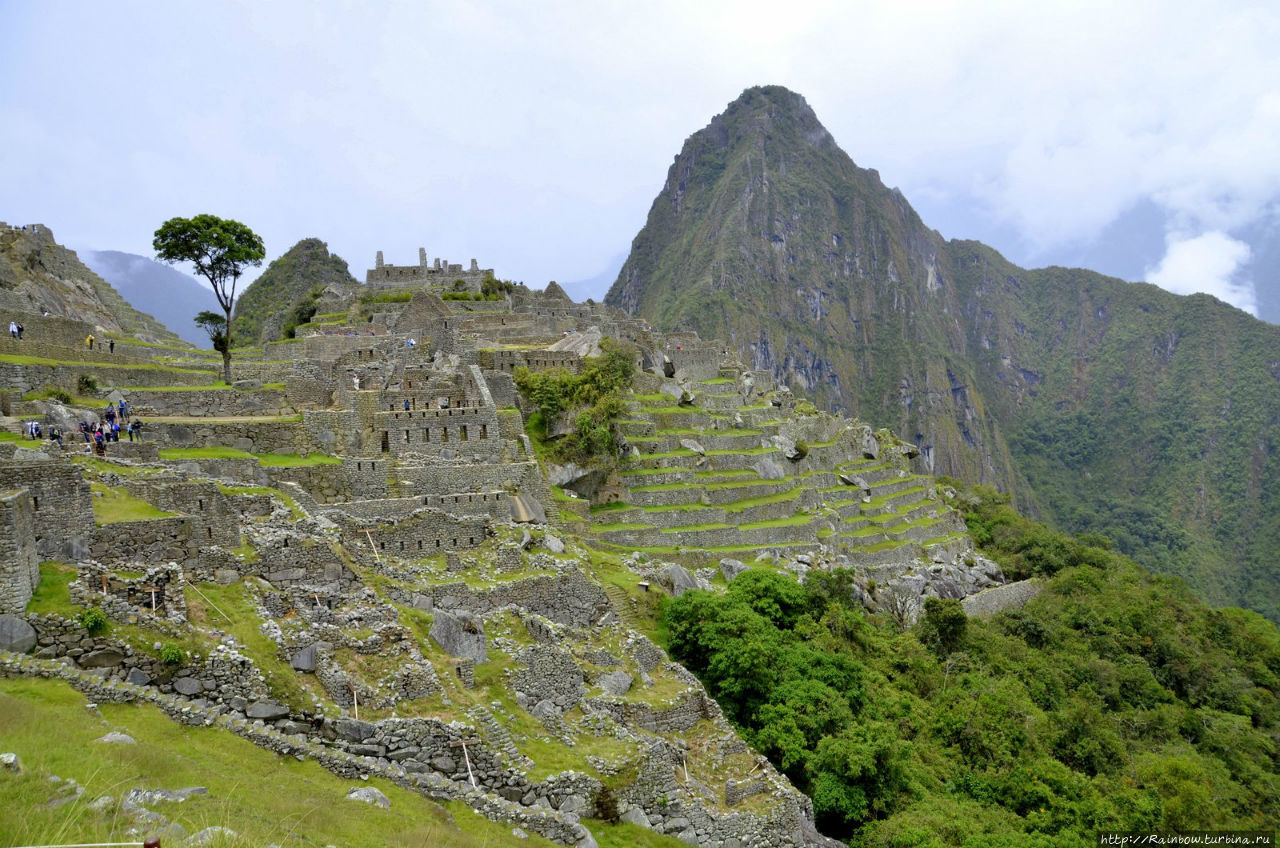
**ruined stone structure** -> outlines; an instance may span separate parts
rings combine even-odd
[[[214,389],[220,363],[213,357],[120,342],[113,361],[80,350],[84,327],[51,323],[41,354],[57,364],[0,364],[8,429],[34,417],[64,427],[65,444],[0,442],[0,611],[22,615],[35,633],[34,657],[0,656],[0,673],[57,676],[102,700],[151,700],[182,721],[215,724],[282,753],[311,757],[342,776],[379,775],[436,798],[463,798],[484,814],[568,845],[593,844],[578,816],[607,813],[709,848],[813,845],[810,802],[749,751],[695,678],[629,626],[636,595],[595,580],[585,543],[625,553],[633,546],[672,553],[625,557],[632,579],[658,592],[709,586],[717,568],[730,579],[744,567],[719,551],[746,547],[801,575],[809,568],[855,565],[870,584],[912,595],[961,596],[1001,580],[973,558],[971,546],[944,494],[912,472],[905,448],[855,422],[794,414],[795,400],[766,373],[747,370],[720,346],[688,334],[664,336],[602,304],[574,304],[555,284],[540,292],[519,286],[502,302],[444,301],[457,278],[472,292],[491,271],[428,260],[423,249],[417,266],[375,265],[366,278],[372,290],[413,290],[411,299],[352,309],[340,330],[276,343],[234,362],[235,388]],[[582,469],[541,467],[526,433],[512,375],[518,368],[579,370],[607,336],[636,349],[637,395],[618,427],[628,443],[623,474],[608,485]],[[75,571],[67,601],[155,632],[157,642],[200,637],[201,616],[220,629],[209,651],[170,660],[28,607],[44,559]],[[79,375],[95,376],[102,396],[118,391],[147,422],[143,442],[109,444],[106,457],[91,457],[73,430],[88,411],[20,397],[45,385],[76,392]],[[314,679],[314,702],[290,702],[248,649],[224,633],[207,584],[238,591],[281,662]],[[529,717],[570,750],[589,752],[581,769],[533,782],[519,727]],[[463,722],[437,719],[462,689],[502,686],[516,706],[474,707]],[[721,753],[714,782],[682,753],[691,738]],[[359,721],[360,709],[392,710],[407,718]],[[624,503],[596,518],[588,507],[602,498]],[[507,675],[494,683],[493,661],[509,662]],[[602,789],[620,773],[628,776],[617,791]]]
[[[417,265],[396,266],[384,263],[382,250],[377,252],[374,268],[366,272],[366,284],[375,289],[398,290],[428,289],[440,292],[450,291],[480,292],[482,280],[493,275],[493,269],[480,269],[474,257],[465,271],[461,264],[452,264],[438,257],[429,263],[426,248],[419,248],[419,260]]]

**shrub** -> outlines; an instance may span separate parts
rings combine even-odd
[[[186,657],[185,653],[180,646],[172,642],[168,642],[163,644],[160,650],[159,655],[162,662],[168,665],[179,665],[186,661]]]
[[[98,382],[94,376],[86,374],[80,374],[77,380],[77,390],[80,395],[93,395],[97,393],[99,389]]]
[[[64,390],[59,388],[50,386],[44,388],[38,392],[30,393],[23,396],[23,400],[53,399],[65,404],[69,404],[73,402],[71,395]]]
[[[105,613],[100,608],[92,607],[85,610],[78,615],[77,619],[81,626],[91,635],[97,635],[102,633],[107,629],[109,622]]]

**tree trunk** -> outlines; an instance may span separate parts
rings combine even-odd
[[[229,306],[225,308],[226,320],[224,332],[224,343],[222,352],[223,362],[223,374],[224,380],[228,387],[232,386],[231,373],[231,310]]]

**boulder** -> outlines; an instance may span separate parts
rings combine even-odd
[[[249,719],[273,720],[288,717],[290,712],[288,707],[271,701],[264,700],[251,703],[248,707],[246,714]]]
[[[723,558],[719,564],[720,572],[727,582],[731,582],[735,577],[748,569],[747,565],[739,560],[728,558]]]
[[[114,648],[108,647],[93,651],[80,657],[77,663],[83,668],[110,668],[120,665],[124,659],[124,655],[121,651]]]
[[[637,806],[631,806],[620,816],[620,820],[626,822],[646,828],[651,828],[651,824],[647,815],[641,807]]]
[[[0,771],[7,771],[13,773],[22,773],[22,765],[20,759],[16,753],[8,752],[6,753],[0,753]]]
[[[548,550],[555,554],[560,554],[565,552],[565,546],[562,540],[548,532],[544,537],[543,544]]]
[[[95,740],[97,742],[107,744],[136,744],[136,741],[129,735],[122,733],[113,731]]]
[[[546,511],[537,499],[523,493],[517,493],[508,500],[511,506],[512,520],[517,523],[536,523],[543,524],[547,523]]]
[[[485,635],[481,619],[463,611],[448,612],[439,608],[434,614],[433,624],[429,634],[430,638],[451,656],[456,658],[471,659],[478,663],[486,662],[487,656]]]
[[[334,723],[334,729],[339,737],[348,741],[359,743],[376,735],[376,726],[369,722],[348,718],[339,718]]]
[[[28,653],[36,644],[37,635],[34,629],[21,617],[9,614],[2,614],[0,618],[0,650],[9,651],[20,654]]]
[[[777,459],[776,455],[763,455],[754,463],[753,468],[762,480],[774,480],[783,479],[788,476],[787,468]]]
[[[868,427],[863,433],[860,443],[860,449],[864,458],[873,460],[878,458],[880,448],[879,443]]]
[[[316,668],[317,644],[314,643],[301,649],[292,656],[290,662],[292,668],[298,671],[309,672],[314,672]]]
[[[221,844],[235,840],[238,836],[236,832],[228,828],[220,826],[211,826],[200,831],[190,837],[185,844],[189,846],[202,846],[214,844]]]
[[[189,677],[176,678],[173,682],[173,688],[178,694],[189,697],[199,694],[203,688],[201,683],[196,679]]]
[[[696,578],[686,569],[679,565],[671,564],[661,574],[663,584],[669,588],[675,597],[679,597],[686,591],[699,588]]]
[[[617,670],[599,676],[595,682],[607,693],[617,696],[625,695],[632,686],[634,679],[630,674],[621,670]]]
[[[706,452],[704,447],[696,440],[684,438],[686,439],[681,439],[679,443],[682,448],[692,451],[700,456],[705,456]]]

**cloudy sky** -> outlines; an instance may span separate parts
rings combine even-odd
[[[981,238],[1022,265],[1077,264],[1182,292],[1206,291],[1268,320],[1280,323],[1280,11],[1274,2],[961,3],[547,2],[35,2],[0,0],[0,221],[46,223],[66,245],[150,254],[151,233],[167,218],[207,212],[244,221],[264,237],[271,258],[308,235],[325,239],[361,280],[379,248],[393,264],[415,263],[419,245],[454,262],[470,260],[533,286],[595,279],[621,262],[683,141],[751,84],[782,84],[802,93],[852,159],[903,190],[927,223],[948,237]],[[607,283],[576,294],[602,296]]]

